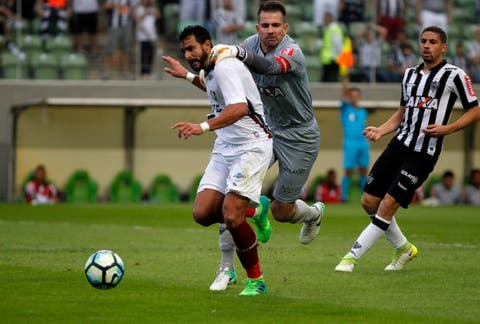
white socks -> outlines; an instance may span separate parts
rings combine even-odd
[[[295,224],[303,222],[310,222],[317,218],[318,214],[318,210],[314,207],[310,206],[303,201],[299,199],[298,198],[295,202],[296,208],[296,212],[293,217],[289,220],[290,223],[294,223]]]
[[[391,221],[390,225],[385,233],[386,238],[391,242],[395,249],[397,249],[403,246],[407,241],[407,239],[399,227],[394,216]]]
[[[221,251],[221,260],[220,267],[223,268],[228,267],[233,268],[234,266],[235,242],[234,244],[233,238],[229,230],[227,229],[225,224],[219,224],[219,247]]]
[[[372,221],[364,230],[360,235],[348,254],[358,260],[365,254],[382,235],[384,235],[389,226],[390,222],[376,215],[372,220]]]

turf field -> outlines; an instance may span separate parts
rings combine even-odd
[[[221,293],[209,292],[208,287],[213,279],[219,258],[216,227],[203,228],[193,222],[190,215],[191,205],[176,205],[161,207],[148,205],[122,206],[105,205],[85,206],[64,205],[35,207],[3,204],[0,208],[0,323],[37,322],[47,323],[90,322],[143,323],[186,322],[193,323],[216,322],[241,323],[341,323],[352,322],[406,323],[480,322],[480,208],[464,207],[435,208],[415,207],[400,212],[399,223],[420,252],[419,257],[407,266],[403,272],[385,273],[383,269],[389,261],[392,250],[383,238],[363,258],[352,275],[335,273],[333,268],[347,251],[367,222],[358,205],[329,206],[319,237],[311,245],[303,246],[298,243],[299,225],[273,223],[274,231],[270,243],[260,246],[260,256],[269,291],[264,297],[238,297],[244,284],[238,284]],[[88,285],[83,273],[83,266],[88,256],[98,249],[112,249],[122,257],[126,265],[126,276],[117,288],[107,291],[96,290]],[[237,266],[242,280],[245,273]]]

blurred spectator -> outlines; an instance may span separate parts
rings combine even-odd
[[[16,14],[18,18],[16,21],[16,27],[22,27],[26,24],[25,31],[27,33],[32,34],[34,33],[33,22],[36,16],[36,8],[35,10],[37,0],[20,0],[21,7],[17,7],[17,0],[5,0],[9,5],[11,11]]]
[[[470,60],[471,66],[471,75],[473,79],[474,82],[480,82],[480,26],[477,26],[475,30],[475,38],[470,45],[469,51],[468,52],[468,56]]]
[[[473,169],[470,176],[469,183],[465,188],[464,193],[464,201],[466,204],[477,205],[475,206],[480,206],[480,169]]]
[[[134,8],[137,3],[133,0],[106,0],[106,1],[103,7],[107,13],[108,29],[105,44],[105,73],[104,78],[109,78],[114,66],[115,51],[119,51],[120,59],[120,69],[124,75],[122,76],[127,77],[130,72],[130,59],[133,42],[133,19],[132,15]]]
[[[315,26],[322,28],[325,26],[324,19],[325,12],[331,13],[334,21],[338,21],[339,3],[340,0],[313,0],[313,21]]]
[[[442,1],[436,0],[416,0],[416,12],[417,22],[420,28],[420,33],[425,28],[429,26],[437,26],[441,28],[447,33],[448,28],[448,24],[451,23],[452,13],[452,6],[453,0],[446,0]]]
[[[388,82],[399,82],[402,80],[404,73],[407,68],[413,67],[417,65],[419,60],[419,56],[416,53],[405,32],[402,31],[398,33],[397,40],[391,45],[388,53],[387,62],[387,76]]]
[[[369,82],[376,80],[382,82],[388,81],[385,73],[382,69],[382,47],[388,31],[383,27],[378,25],[368,25],[365,31],[357,33],[357,37],[356,42],[359,56],[358,65],[358,71],[360,74],[360,81]]]
[[[340,115],[343,131],[343,162],[345,174],[342,179],[342,201],[348,201],[350,189],[351,179],[354,172],[357,167],[359,172],[359,186],[363,191],[367,178],[368,168],[370,161],[370,146],[368,141],[363,134],[367,121],[368,114],[365,108],[360,106],[361,92],[360,88],[351,88],[349,85],[349,80],[347,75],[342,82],[342,100],[340,108]]]
[[[135,11],[135,18],[137,26],[137,40],[140,46],[140,57],[141,71],[140,71],[142,78],[146,79],[151,78],[153,61],[155,55],[157,35],[156,30],[156,20],[160,18],[160,13],[153,0],[141,0],[141,5],[138,6]]]
[[[337,203],[341,202],[341,187],[337,183],[337,175],[335,169],[331,169],[327,171],[327,175],[325,181],[319,184],[317,188],[316,188],[314,200],[319,201],[326,203]]]
[[[234,8],[233,0],[223,0],[222,2],[223,4],[221,8],[216,9],[213,13],[213,22],[215,27],[216,33],[216,39],[217,43],[222,44],[234,45],[238,43],[238,32],[244,29],[244,21],[242,17],[241,18],[241,13],[236,11],[236,8]]]
[[[430,194],[430,198],[433,198],[440,205],[451,205],[460,204],[462,196],[461,187],[455,183],[455,177],[453,172],[447,169],[444,173],[440,182],[433,185]]]
[[[180,0],[180,22],[183,23],[204,25],[207,12],[207,0]]]
[[[37,9],[39,16],[41,18],[40,33],[45,46],[47,39],[51,36],[55,36],[61,33],[68,33],[68,20],[71,14],[69,2],[71,0],[37,0]]]
[[[475,8],[476,6],[475,15],[475,22],[476,24],[480,24],[480,0],[476,0],[476,4]]]
[[[406,0],[377,0],[377,11],[378,25],[386,28],[388,32],[387,35],[386,40],[391,43],[397,40],[398,33],[402,31],[405,26],[405,22],[407,2]]]
[[[451,60],[451,63],[462,69],[468,74],[470,75],[470,71],[471,66],[470,61],[466,53],[465,47],[462,41],[457,41],[455,47],[455,51],[454,55]]]
[[[98,0],[72,0],[72,16],[71,23],[72,33],[74,36],[74,47],[77,52],[84,50],[83,39],[83,33],[87,33],[89,42],[87,50],[91,53],[96,53],[98,25],[98,13],[99,9]]]
[[[365,0],[340,0],[340,16],[339,20],[345,24],[348,34],[351,34],[350,27],[350,23],[355,22],[364,22]]]
[[[46,169],[42,164],[36,167],[34,174],[34,178],[25,185],[24,192],[26,202],[33,204],[31,205],[44,204],[54,204],[57,200],[57,190],[54,185],[47,180],[46,175]]]
[[[320,55],[321,55],[321,60],[323,67],[322,82],[337,82],[339,74],[339,66],[336,61],[342,50],[343,46],[343,40],[344,36],[342,30],[338,24],[334,19],[334,15],[330,12],[325,12],[324,19],[325,27],[323,35],[323,44]]]
[[[16,15],[10,10],[10,6],[4,0],[0,0],[0,35],[3,36],[3,48],[10,50],[8,51],[22,60],[26,60],[26,54],[19,49],[14,42],[11,36],[11,33],[7,23],[8,19],[17,19]]]

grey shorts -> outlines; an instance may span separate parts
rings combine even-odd
[[[320,132],[317,123],[307,128],[285,130],[280,133],[274,131],[273,144],[274,155],[279,165],[279,175],[273,193],[273,198],[278,201],[284,203],[292,203],[300,197],[313,165],[317,157],[320,143]]]
[[[131,25],[121,27],[111,28],[109,30],[106,38],[105,51],[108,54],[112,54],[116,49],[120,50],[125,53],[131,52],[133,43],[133,30]]]

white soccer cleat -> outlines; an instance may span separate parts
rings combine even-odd
[[[227,285],[235,284],[237,281],[237,275],[235,269],[230,267],[224,267],[226,268],[221,268],[219,269],[215,278],[212,284],[210,285],[209,290],[214,291],[221,291],[225,290],[229,286]]]
[[[412,243],[406,242],[403,246],[395,250],[392,260],[392,262],[383,270],[388,271],[398,271],[402,270],[405,265],[416,257],[418,253],[418,249]]]
[[[318,210],[318,214],[317,218],[312,221],[308,222],[304,222],[303,226],[302,226],[300,234],[299,239],[302,244],[308,244],[318,235],[323,217],[325,216],[325,204],[321,202],[314,203],[312,206]]]
[[[341,262],[335,267],[335,271],[338,272],[345,272],[349,273],[353,272],[357,260],[351,256],[347,255],[346,256],[342,258]]]

